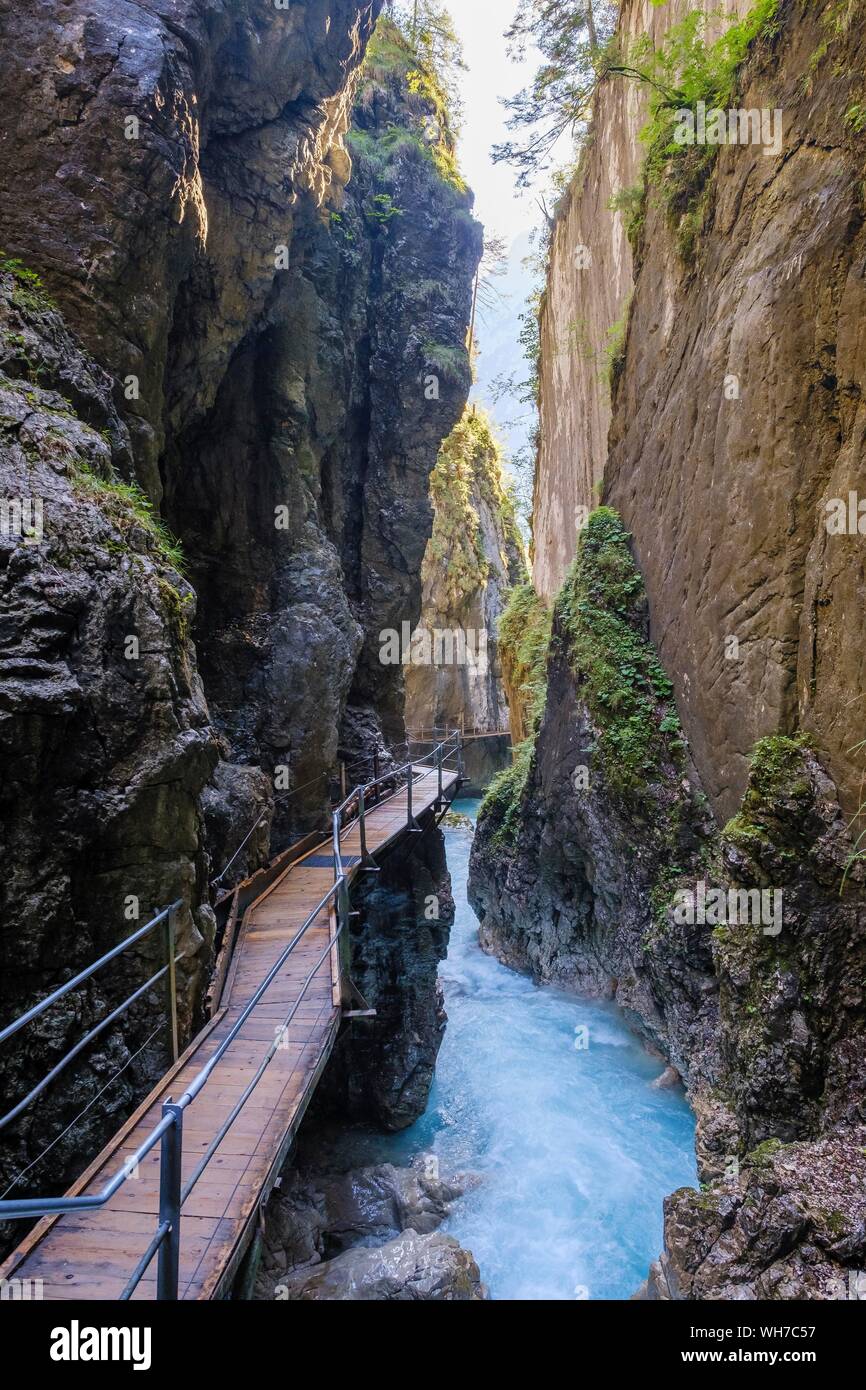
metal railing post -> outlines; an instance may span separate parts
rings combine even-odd
[[[423,833],[414,816],[413,799],[414,764],[410,763],[408,770],[407,795],[407,829],[409,833]]]
[[[378,803],[379,797],[379,779],[380,775],[379,768],[379,756],[378,749],[376,746],[373,751],[373,765],[374,787],[375,798]]]
[[[367,872],[379,872],[379,868],[375,863],[372,856],[368,850],[366,834],[366,825],[365,788],[361,787],[359,791],[359,818],[361,861],[362,868]]]
[[[159,1248],[157,1280],[157,1299],[175,1301],[178,1297],[181,1203],[182,1141],[183,1111],[179,1106],[167,1100],[162,1107],[162,1117],[173,1116],[173,1123],[162,1137],[160,1158],[159,1223],[168,1225],[169,1229]]]
[[[458,774],[461,779],[463,778],[464,770],[463,741],[459,729],[456,733]]]
[[[176,977],[176,946],[175,911],[172,907],[165,920],[165,939],[167,970],[166,982],[169,1043],[173,1062],[177,1062],[179,1053],[178,1048],[177,998]]]
[[[443,797],[443,763],[444,749],[441,743],[437,746],[437,769],[438,781],[437,802],[440,807]]]

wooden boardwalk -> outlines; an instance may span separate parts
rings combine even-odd
[[[333,1046],[341,1018],[338,949],[327,950],[334,937],[333,910],[327,908],[307,931],[183,1117],[183,1182],[187,1179],[252,1079],[312,971],[316,974],[262,1077],[185,1202],[182,1209],[179,1296],[191,1300],[223,1297],[233,1281],[263,1203],[267,1198]],[[178,1099],[227,1035],[256,989],[334,882],[333,856],[328,845],[315,848],[291,864],[246,911],[218,1013],[66,1195],[97,1193],[141,1145],[159,1121],[163,1100]],[[0,1269],[0,1278],[42,1280],[44,1299],[118,1299],[158,1227],[159,1145],[103,1208],[42,1219]],[[405,788],[366,813],[367,851],[374,853],[399,836],[407,824],[407,793]],[[414,813],[419,816],[437,802],[437,774],[419,768],[413,791]],[[340,843],[347,876],[357,873],[361,851],[358,825],[349,825]],[[132,1297],[145,1300],[156,1298],[155,1258]],[[445,771],[442,785],[447,794],[457,781],[457,773]]]

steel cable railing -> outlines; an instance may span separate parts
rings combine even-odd
[[[408,831],[420,830],[414,815],[413,790],[416,781],[437,773],[437,807],[444,801],[444,772],[449,761],[455,759],[458,778],[462,773],[462,745],[459,730],[441,743],[429,755],[394,768],[365,785],[356,787],[332,813],[334,882],[277,959],[209,1061],[199,1071],[177,1102],[164,1101],[160,1119],[139,1147],[98,1193],[74,1197],[0,1200],[0,1219],[25,1219],[80,1210],[95,1210],[105,1205],[159,1142],[161,1146],[158,1225],[121,1295],[122,1302],[130,1298],[158,1254],[157,1299],[178,1299],[181,1209],[264,1074],[319,970],[332,954],[350,922],[349,881],[342,854],[342,838],[353,825],[358,824],[362,867],[370,867],[372,860],[367,848],[366,827],[370,796],[380,805],[379,790],[390,785],[395,796],[399,777],[406,776]],[[337,924],[325,949],[309,972],[283,1024],[275,1030],[275,1037],[250,1082],[219,1128],[185,1184],[181,1179],[183,1117],[295,949],[322,913],[335,901]],[[177,902],[0,1033],[0,1043],[155,927],[173,915],[181,903]],[[169,963],[127,1001],[126,1006],[167,972],[174,977],[173,930],[167,930],[171,948]],[[174,1024],[176,1058],[176,1014]]]

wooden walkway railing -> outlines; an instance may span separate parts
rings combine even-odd
[[[341,1020],[341,938],[348,939],[350,883],[357,873],[372,867],[373,855],[407,830],[416,829],[418,815],[444,806],[460,784],[460,739],[456,735],[421,764],[386,775],[391,782],[404,771],[407,783],[370,807],[382,784],[356,789],[334,813],[333,839],[292,862],[246,910],[217,1014],[63,1198],[0,1200],[0,1219],[43,1217],[0,1268],[0,1279],[41,1280],[44,1299],[219,1298],[229,1289],[315,1086],[331,1052]]]

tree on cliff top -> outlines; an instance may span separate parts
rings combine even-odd
[[[508,160],[518,171],[518,183],[524,186],[539,172],[545,169],[555,146],[566,131],[575,136],[588,119],[592,100],[603,65],[603,56],[615,30],[618,5],[614,0],[519,0],[518,12],[506,35],[515,57],[523,58],[530,47],[538,48],[543,59],[528,89],[505,101],[509,114],[509,128],[522,133],[520,137],[494,148],[494,161]]]
[[[449,119],[452,130],[459,131],[461,111],[459,88],[459,73],[465,70],[462,47],[450,13],[441,0],[388,0],[387,7],[389,16],[409,45],[420,68],[435,80],[447,99]]]

